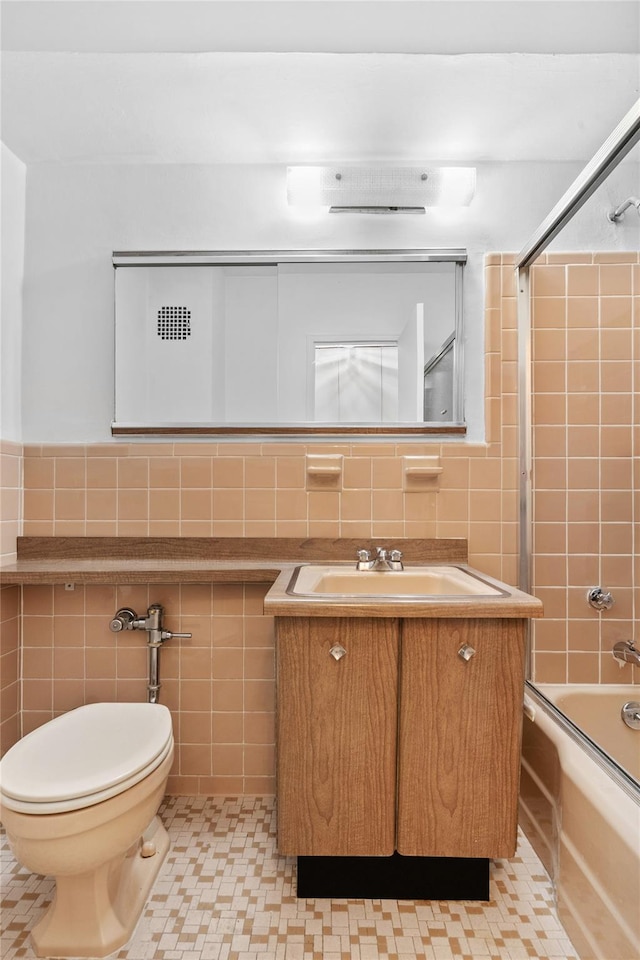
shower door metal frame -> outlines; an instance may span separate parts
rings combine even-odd
[[[532,442],[531,335],[530,268],[551,241],[575,215],[619,163],[640,140],[640,100],[638,100],[620,122],[530,238],[517,257],[516,264],[518,298],[517,303],[518,356],[519,458],[520,486],[519,517],[520,521],[519,568],[519,587],[529,593],[531,586],[532,544]],[[531,657],[528,656],[528,674],[531,670]]]
[[[638,100],[626,114],[537,229],[518,255],[516,265],[519,271],[529,267],[546,248],[551,241],[572,218],[624,157],[640,141],[640,100]]]
[[[520,491],[519,496],[519,587],[526,592],[531,592],[533,551],[532,470],[533,455],[532,444],[531,308],[530,293],[530,268],[538,257],[569,222],[625,156],[640,140],[640,100],[638,100],[617,126],[531,237],[518,256],[516,261],[517,301],[519,446]],[[527,639],[526,676],[530,683],[532,671],[532,631],[529,623]]]

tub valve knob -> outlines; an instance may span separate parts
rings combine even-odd
[[[628,701],[623,706],[621,710],[621,716],[625,724],[632,729],[640,730],[640,702],[636,701]]]
[[[587,594],[587,599],[590,606],[599,611],[610,610],[614,603],[615,602],[611,592],[603,590],[603,588],[597,586],[590,589]]]

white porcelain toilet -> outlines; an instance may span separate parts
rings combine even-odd
[[[17,861],[34,873],[54,876],[56,883],[55,899],[31,934],[38,957],[103,957],[129,940],[169,846],[168,834],[156,815],[163,797],[173,757],[172,715],[164,705],[147,703],[100,703],[85,705],[49,721],[16,743],[0,762],[0,818]]]

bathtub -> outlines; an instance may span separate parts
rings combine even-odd
[[[640,701],[640,686],[576,685],[559,685],[545,684],[537,688],[546,697],[625,771],[640,784],[640,731],[634,730],[625,725],[620,716],[621,707],[628,701]]]
[[[637,764],[640,756],[640,731],[632,731],[620,720],[620,707],[628,700],[640,700],[640,687],[569,686],[542,685],[539,691],[526,685],[520,804],[520,824],[554,881],[559,915],[582,960],[636,960],[640,955],[640,784],[627,767]],[[614,765],[577,730],[573,723],[586,726],[589,737],[611,751],[625,742],[618,761]],[[555,703],[575,719],[568,723],[555,707]]]

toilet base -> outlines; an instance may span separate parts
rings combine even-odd
[[[44,916],[31,932],[32,941],[37,957],[104,957],[126,943],[132,935],[169,848],[169,836],[157,815],[142,836],[126,854],[104,864],[95,871],[80,875],[56,877],[55,898]],[[142,843],[154,845],[156,851],[154,855],[142,857]]]

